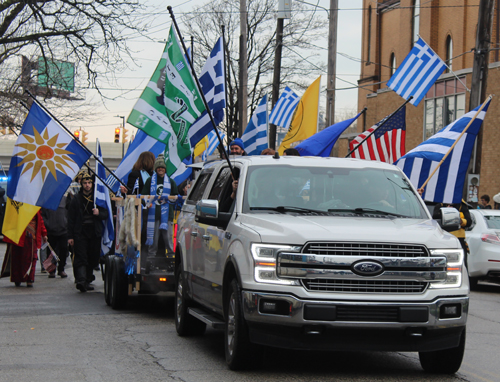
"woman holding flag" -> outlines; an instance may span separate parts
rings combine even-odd
[[[42,244],[47,242],[47,232],[40,211],[38,211],[28,225],[17,244],[6,237],[3,238],[8,244],[1,272],[2,277],[10,276],[11,282],[14,282],[16,286],[20,286],[22,282],[26,282],[28,287],[33,287],[35,275],[36,263],[38,259],[37,250],[41,248]]]

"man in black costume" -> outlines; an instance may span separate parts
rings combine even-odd
[[[104,228],[102,222],[108,218],[108,212],[106,208],[99,207],[94,204],[94,182],[92,177],[86,172],[82,178],[81,183],[82,187],[72,200],[69,208],[68,221],[68,244],[74,247],[74,261],[73,266],[76,283],[76,287],[80,292],[84,292],[95,289],[90,284],[95,278],[93,274],[93,269],[98,266],[99,262],[101,243],[101,239]]]

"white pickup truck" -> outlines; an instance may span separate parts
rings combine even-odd
[[[396,167],[388,164],[351,159],[280,156],[242,157],[231,158],[232,172],[226,161],[206,163],[189,194],[179,217],[178,240],[176,255],[176,329],[180,336],[202,334],[207,324],[225,331],[226,362],[231,370],[254,364],[262,345],[292,349],[401,351],[418,352],[422,367],[429,372],[454,373],[459,369],[463,358],[469,301],[469,287],[461,246],[456,238],[446,233],[431,217],[426,207],[404,174]],[[459,222],[458,211],[449,208],[443,215],[443,228],[456,228]],[[233,176],[239,178],[235,199],[231,198]]]

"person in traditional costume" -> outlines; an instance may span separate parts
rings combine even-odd
[[[94,269],[99,263],[101,247],[101,239],[104,228],[102,222],[108,218],[108,209],[94,205],[94,178],[87,173],[83,173],[81,184],[82,186],[78,194],[74,197],[69,206],[68,221],[68,245],[73,248],[74,258],[73,268],[76,284],[76,288],[81,292],[87,292],[95,289],[89,284],[96,278],[93,274]]]
[[[154,201],[154,207],[149,208],[146,231],[147,235],[146,243],[149,247],[148,251],[148,255],[152,257],[157,256],[158,244],[161,235],[165,246],[166,252],[173,253],[173,225],[174,211],[173,204],[166,199],[169,195],[173,195],[177,196],[178,192],[177,186],[174,180],[169,178],[166,174],[166,165],[164,160],[164,156],[160,153],[155,162],[153,176],[146,181],[142,191],[142,195],[155,195],[164,199]]]
[[[42,214],[38,211],[28,225],[17,244],[12,241],[7,237],[4,237],[4,241],[8,243],[1,271],[1,277],[6,277],[10,275],[10,281],[15,283],[16,286],[21,286],[21,283],[26,282],[28,287],[33,287],[35,277],[36,263],[38,259],[37,251],[41,248],[42,244],[47,242],[47,231],[43,221]]]

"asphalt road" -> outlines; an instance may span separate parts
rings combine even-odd
[[[154,381],[218,381],[405,381],[500,381],[500,364],[498,360],[500,329],[500,286],[482,285],[478,291],[472,292],[465,359],[460,370],[455,376],[432,375],[422,372],[416,353],[314,352],[299,352],[266,348],[263,362],[248,372],[230,372],[224,362],[223,333],[209,329],[203,337],[183,338],[176,336],[174,321],[174,300],[168,296],[156,297],[136,296],[130,298],[126,310],[114,311],[104,303],[102,279],[98,275],[93,292],[81,293],[75,289],[71,266],[67,268],[68,279],[48,279],[47,274],[42,274],[38,263],[34,288],[16,287],[7,279],[0,279],[0,381],[32,382],[33,381]],[[5,243],[0,245],[0,262],[5,250]]]

